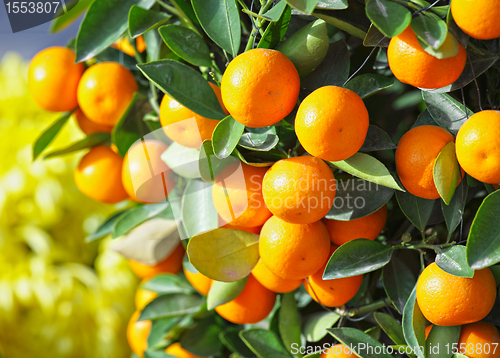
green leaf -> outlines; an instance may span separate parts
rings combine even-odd
[[[154,320],[179,316],[197,312],[200,308],[204,301],[204,299],[200,295],[194,294],[187,295],[187,294],[174,293],[172,294],[160,295],[148,304],[141,313],[139,320]]]
[[[75,0],[71,3],[68,1],[65,2],[68,9],[66,13],[59,16],[54,19],[51,23],[50,32],[53,33],[59,32],[67,27],[72,23],[82,14],[83,14],[88,7],[95,0]],[[75,6],[70,7],[70,4]]]
[[[98,54],[93,58],[97,63],[106,62],[117,62],[121,64],[128,69],[132,71],[136,70],[136,66],[137,62],[135,58],[126,54],[120,50],[110,47],[108,47],[103,51]]]
[[[476,214],[469,233],[467,245],[467,260],[471,268],[477,270],[494,265],[500,261],[500,222],[497,218],[500,208],[500,191],[498,190],[486,196]]]
[[[211,119],[221,119],[226,116],[213,90],[208,83],[197,71],[190,67],[174,60],[163,60],[159,61],[137,66],[149,80],[150,80],[165,93],[183,105],[201,116]]]
[[[144,357],[147,358],[172,358],[174,357],[166,353],[164,349],[158,350],[151,350],[147,349],[149,350],[144,351]],[[137,357],[134,353],[135,357],[133,356],[130,358],[135,358]]]
[[[406,343],[403,332],[402,325],[394,318],[387,314],[379,312],[375,312],[374,317],[376,321],[379,325],[394,343],[398,345],[405,345]]]
[[[137,5],[141,7],[148,8],[152,6],[155,2],[154,0],[94,0],[81,24],[77,37],[76,44],[76,62],[81,62],[90,59],[107,48],[123,34],[127,30],[129,10],[133,5]]]
[[[431,12],[427,12],[425,13],[421,13],[417,16],[411,21],[411,28],[419,39],[427,45],[433,47],[431,48],[437,49],[444,43],[448,33],[448,29],[446,23],[442,20],[436,15]],[[458,53],[458,46],[457,51]]]
[[[428,92],[423,91],[422,94],[424,101],[431,116],[438,124],[449,131],[453,134],[456,135],[458,131],[468,118],[474,114],[474,113],[467,108],[465,110],[462,103],[459,102],[449,95],[445,94]]]
[[[261,151],[268,151],[276,146],[279,140],[275,126],[268,126],[270,127],[254,128],[246,128],[246,132],[242,135],[238,143],[242,147],[250,150]]]
[[[346,0],[319,0],[316,6],[318,8],[323,9],[336,10],[340,10],[348,8],[348,1]]]
[[[448,230],[448,237],[452,237],[451,236],[462,220],[467,196],[468,188],[467,181],[464,177],[461,182],[457,189],[449,205],[447,205],[443,202],[441,202],[441,206],[443,214]]]
[[[349,53],[345,40],[340,40],[330,45],[330,46],[325,59],[315,70],[301,81],[302,86],[312,91],[320,87],[329,85],[338,86],[343,86],[344,82],[348,79],[350,66]]]
[[[384,89],[391,87],[394,83],[394,79],[379,75],[375,74],[364,74],[355,77],[348,82],[344,87],[353,91],[357,94],[362,98],[366,98]]]
[[[239,333],[241,338],[250,349],[260,358],[267,358],[271,357],[276,358],[291,358],[292,356],[286,348],[282,344],[278,336],[271,331],[259,328],[253,328],[244,330]]]
[[[334,166],[350,174],[368,181],[394,189],[398,191],[404,191],[402,189],[388,170],[382,163],[372,156],[358,152],[351,157],[345,160],[336,162],[329,162]]]
[[[85,238],[85,242],[89,243],[90,242],[100,239],[108,235],[112,234],[115,223],[126,211],[120,211],[107,218],[106,220],[94,233],[90,235]]]
[[[300,314],[297,308],[297,304],[293,291],[282,295],[281,306],[279,312],[279,329],[280,335],[285,346],[286,347],[301,346]],[[302,357],[302,354],[298,353],[293,355],[296,357]]]
[[[207,309],[211,310],[218,306],[229,302],[238,297],[245,287],[248,280],[248,276],[233,282],[226,282],[214,281],[209,291],[207,298]]]
[[[326,21],[319,19],[308,24],[296,32],[276,48],[290,59],[296,68],[301,78],[305,77],[316,69],[325,58],[329,48],[329,40]]]
[[[157,27],[169,20],[172,16],[164,12],[153,10],[147,10],[135,5],[130,8],[128,19],[129,29],[129,33],[132,38],[136,38],[144,33]]]
[[[239,333],[241,330],[240,326],[230,326],[224,331],[219,334],[219,338],[221,341],[231,352],[239,354],[239,356],[244,357],[254,357],[254,354],[247,346],[242,340],[239,335]]]
[[[361,147],[360,151],[365,152],[396,149],[397,147],[386,132],[378,126],[369,124],[368,132],[362,147]]]
[[[72,112],[66,112],[61,115],[59,119],[52,123],[51,126],[46,129],[38,138],[35,142],[33,148],[33,160],[36,160],[38,157],[47,147],[55,138],[60,131],[66,123],[72,114]]]
[[[178,25],[171,24],[159,28],[159,32],[166,45],[177,55],[186,61],[196,66],[212,67],[212,60],[210,56],[210,50],[203,38],[194,31],[188,28]]]
[[[287,3],[292,7],[298,10],[307,14],[311,14],[314,10],[318,2],[318,0],[286,0]]]
[[[330,334],[334,337],[346,347],[357,347],[356,351],[356,355],[363,358],[394,358],[389,354],[387,353],[382,344],[367,334],[357,329],[344,327],[345,328],[333,328],[328,330]]]
[[[390,246],[384,245],[378,242],[362,238],[350,241],[342,245],[333,253],[326,266],[323,276],[323,280],[335,279],[360,275],[374,271],[388,264],[391,259],[394,249]]]
[[[424,231],[430,218],[434,205],[435,201],[427,199],[419,198],[408,192],[400,192],[396,191],[396,196],[398,203],[401,209],[405,215],[419,231]]]
[[[398,312],[402,313],[405,305],[416,283],[416,279],[411,271],[397,256],[393,256],[391,261],[383,268],[383,285],[388,297],[393,301],[394,305]]]
[[[159,203],[146,205],[142,205],[132,209],[123,214],[120,218],[116,220],[113,231],[113,238],[121,236],[127,233],[142,223],[148,220],[158,216],[164,214],[168,211],[171,211],[171,208],[168,202]]]
[[[424,125],[430,125],[439,126],[434,120],[427,109],[426,108],[423,112],[418,115],[417,119],[414,124],[411,128],[413,128]]]
[[[152,321],[151,331],[148,337],[147,344],[153,350],[157,344],[161,343],[167,333],[172,329],[173,329],[180,319],[180,317],[173,317],[169,318]]]
[[[200,177],[198,160],[201,152],[198,149],[185,147],[175,142],[173,142],[161,156],[161,158],[174,173],[185,178],[192,179]]]
[[[327,329],[332,327],[340,318],[340,315],[334,312],[322,311],[311,314],[305,317],[304,318],[303,333],[307,341],[312,342],[317,342],[321,340],[328,334]]]
[[[212,198],[212,189],[211,185],[201,180],[195,180],[188,181],[188,183],[182,196],[182,214],[183,226],[188,237],[191,237],[200,233],[214,229],[218,227],[218,214],[214,206]]]
[[[463,277],[472,278],[474,275],[474,270],[470,268],[467,262],[466,251],[466,247],[461,245],[456,245],[439,251],[435,261],[438,266],[444,271],[448,273],[459,277]]]
[[[144,115],[151,111],[151,107],[146,96],[138,92],[136,92],[128,108],[122,117],[113,129],[112,134],[112,142],[116,145],[119,154],[123,157],[131,146],[147,134],[149,133],[149,129],[143,120]]]
[[[197,356],[215,356],[222,350],[222,343],[218,338],[223,328],[221,322],[216,319],[215,315],[211,315],[199,321],[193,328],[188,328],[181,334],[180,339],[181,346],[190,352]]]
[[[414,353],[420,358],[425,358],[425,351],[422,351],[421,347],[425,347],[425,332],[426,320],[416,302],[416,285],[404,308],[403,317],[403,331],[405,339],[409,347],[412,347]]]
[[[390,38],[388,38],[382,34],[378,28],[372,24],[369,29],[364,39],[363,40],[363,45],[366,47],[378,47],[378,46],[387,48],[388,47],[390,42]]]
[[[149,31],[143,34],[143,36],[144,40],[146,44],[146,50],[148,61],[156,61],[160,58],[160,54],[161,48],[163,41],[161,41],[159,33],[156,31]]]
[[[167,273],[165,274],[160,274],[153,277],[148,280],[140,286],[142,289],[155,292],[159,294],[169,294],[178,293],[189,294],[194,292],[193,287],[184,279],[176,275]]]
[[[79,151],[83,149],[90,148],[100,145],[110,140],[111,136],[107,133],[93,133],[81,140],[68,146],[68,147],[61,149],[52,151],[44,156],[44,159],[60,156],[66,154],[73,153]]]
[[[213,148],[214,153],[217,158],[222,159],[229,157],[235,148],[239,141],[243,133],[245,126],[237,121],[230,115],[219,122],[215,128],[213,134],[212,142]]]
[[[458,343],[461,330],[461,326],[454,326],[446,327],[434,325],[429,335],[426,340],[426,358],[450,358],[450,352],[444,347],[451,347],[453,344]]]
[[[207,182],[211,182],[215,180],[215,179],[226,166],[233,162],[238,160],[236,157],[232,156],[222,159],[217,158],[213,152],[213,148],[212,141],[208,140],[205,140],[202,145],[200,149],[199,166],[199,172],[202,180]]]
[[[441,150],[435,162],[433,170],[433,180],[438,192],[446,205],[450,204],[451,201],[460,178],[461,172],[460,167],[455,152],[455,142],[450,142]]]
[[[255,14],[256,17],[266,20],[270,22],[275,22],[279,20],[285,10],[287,6],[286,0],[282,0],[265,13],[260,15],[259,14]],[[251,12],[247,12],[244,8],[243,12],[249,13],[252,14]]]
[[[328,10],[316,9],[312,15],[323,20],[341,30],[361,39],[364,39],[371,24],[370,20],[366,17],[365,6],[355,1],[351,1],[348,8],[343,10]]]
[[[241,28],[238,8],[234,0],[215,0],[211,1],[201,0],[192,0],[194,11],[205,33],[218,45],[227,52],[236,57],[239,50],[241,38]]]
[[[389,0],[368,0],[366,3],[366,13],[368,17],[379,30],[386,36],[391,38],[397,36],[405,30],[412,20],[411,12],[405,7]]]
[[[424,51],[433,56],[439,59],[444,59],[453,57],[457,55],[459,51],[459,44],[456,38],[448,31],[446,38],[444,42],[440,47],[436,49],[426,43],[419,38],[417,38],[420,44]]]
[[[219,228],[202,234],[196,235],[192,237],[188,245],[187,251],[190,261],[196,268],[200,272],[212,279],[225,282],[232,282],[247,276],[256,264],[259,258],[258,243],[259,239],[259,235],[240,230],[228,229]]]
[[[288,29],[291,17],[291,8],[288,6],[286,6],[280,18],[275,22],[270,23],[267,27],[257,46],[259,48],[275,48],[284,37]],[[285,0],[280,0],[283,2]]]
[[[352,220],[366,216],[378,210],[390,200],[394,193],[393,189],[379,185],[357,178],[352,178],[348,179],[336,179],[336,195],[332,207],[325,217],[331,219],[346,221]]]

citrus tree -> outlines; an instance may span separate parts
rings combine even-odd
[[[137,309],[128,326],[129,344],[138,357],[420,357],[499,357],[500,305],[496,296],[500,275],[500,191],[500,119],[499,104],[500,8],[494,0],[411,1],[371,0],[169,0],[81,0],[72,11],[54,20],[52,30],[57,31],[86,11],[76,38],[67,47],[45,49],[32,60],[29,77],[34,100],[48,111],[64,111],[59,119],[37,139],[32,156],[48,158],[88,149],[75,171],[76,186],[89,197],[110,204],[128,201],[87,240],[92,241],[108,235],[142,242],[129,254],[131,268],[144,280],[136,298]],[[66,148],[44,153],[45,148],[72,116],[88,136]],[[163,243],[147,255],[149,240]]]

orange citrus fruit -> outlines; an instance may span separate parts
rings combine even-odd
[[[88,135],[101,132],[106,133],[111,133],[113,129],[113,126],[107,126],[96,123],[88,119],[80,109],[77,109],[74,113],[75,118],[79,127],[82,131],[84,133]]]
[[[259,245],[259,251],[261,260],[274,275],[286,280],[299,280],[313,274],[319,270],[329,257],[330,243],[330,239],[326,228],[323,223],[319,221],[311,224],[293,224],[285,221],[273,215],[264,225],[261,231]]]
[[[413,30],[409,26],[400,34],[392,38],[388,48],[387,55],[390,68],[395,77],[402,82],[417,87],[429,89],[439,88],[450,85],[458,79],[465,67],[467,56],[466,52],[462,45],[458,42],[458,52],[455,56],[443,59],[439,59],[427,53],[421,46]],[[454,36],[449,33],[448,36]]]
[[[85,71],[78,85],[77,97],[80,108],[89,119],[99,124],[110,126],[114,126],[125,113],[132,100],[134,93],[138,91],[138,86],[132,73],[119,63],[111,62],[103,62],[92,66]]]
[[[117,49],[118,49],[130,56],[135,56],[136,52],[134,47],[126,38],[122,38],[114,44],[110,46]],[[138,37],[137,37],[135,41],[135,45],[139,53],[143,53],[146,48],[146,44],[142,35]]]
[[[349,277],[329,280],[323,280],[322,276],[327,263],[326,261],[323,266],[315,273],[309,276],[304,282],[305,289],[313,299],[325,306],[330,307],[335,307],[342,306],[354,297],[361,286],[363,279],[363,275]],[[330,257],[338,246],[332,245],[330,249]]]
[[[166,135],[172,140],[186,147],[195,148],[199,148],[204,140],[211,140],[213,131],[220,121],[206,118],[190,110],[166,94],[165,94],[161,102],[160,109],[160,121]],[[217,85],[209,82],[220,103],[226,114],[228,113],[222,102],[221,95],[221,91]]]
[[[453,18],[462,31],[474,38],[483,40],[494,39],[500,37],[500,23],[498,20],[500,17],[500,8],[498,2],[494,0],[451,0],[451,11]]]
[[[215,208],[224,222],[228,223],[232,226],[251,227],[261,226],[272,214],[265,205],[262,193],[262,182],[268,168],[254,167],[238,161],[234,161],[227,165],[216,178],[212,190],[213,201]]]
[[[135,305],[137,310],[140,311],[149,303],[157,297],[159,296],[156,292],[144,289],[139,287],[136,292],[135,297]],[[144,279],[140,284],[140,286],[144,285],[148,280],[149,279]]]
[[[139,202],[152,203],[162,202],[166,200],[169,191],[175,186],[175,181],[171,178],[172,170],[161,160],[161,156],[168,146],[160,141],[152,140],[146,140],[134,144],[128,151],[124,158],[123,164],[122,179],[125,190],[132,199]]]
[[[436,199],[440,197],[434,183],[433,175],[434,165],[437,158],[442,149],[450,142],[454,141],[454,136],[444,129],[440,127],[429,125],[424,125],[413,128],[405,133],[399,142],[396,150],[395,159],[397,172],[400,179],[405,188],[411,193],[416,196],[427,199]]]
[[[259,260],[257,264],[252,271],[253,276],[266,288],[274,292],[279,293],[284,293],[291,292],[298,288],[302,284],[302,280],[285,280],[279,277],[274,274]]]
[[[336,191],[336,182],[332,171],[328,165],[320,159],[307,155],[308,156],[295,157],[279,160],[268,170],[264,178],[262,191],[265,204],[274,215],[288,222],[302,224],[313,223],[324,217],[329,211],[333,204]]]
[[[28,80],[29,90],[35,102],[43,109],[56,112],[68,111],[72,110],[78,106],[77,97],[77,90],[78,84],[85,70],[85,66],[81,63],[74,64],[76,56],[73,51],[65,47],[50,47],[38,53],[31,61],[28,72]]]
[[[183,246],[180,242],[176,247],[166,258],[154,265],[147,265],[133,260],[129,260],[129,265],[133,272],[139,277],[143,279],[147,279],[152,277],[158,274],[165,273],[177,274],[181,271],[182,267],[182,262],[184,255],[185,251]]]
[[[457,135],[456,142],[456,152],[459,163],[466,173],[470,175],[476,179],[489,184],[498,184],[500,180],[500,111],[488,110],[484,110],[473,115],[462,125]]]
[[[112,151],[109,147],[103,146],[98,146],[91,149],[81,160],[74,174],[76,185],[82,193],[95,200],[110,204],[117,203],[129,198],[121,182],[121,174],[123,159],[117,154]]]
[[[334,86],[325,86],[314,91],[305,98],[300,105],[295,120],[295,130],[300,143],[309,154],[327,161],[339,161],[347,159],[359,151],[365,140],[369,125],[369,116],[363,101],[356,93],[348,89]]]
[[[136,321],[140,316],[140,312],[136,311],[132,316],[128,324],[127,329],[127,337],[129,344],[132,351],[141,358],[144,358],[144,351],[148,348],[147,341],[148,337],[151,330],[152,322],[150,321]]]
[[[458,346],[458,352],[465,355],[470,358],[491,358],[499,356],[500,342],[500,334],[498,329],[492,324],[485,322],[478,322],[462,326]]]
[[[177,358],[203,358],[201,357],[193,354],[182,348],[181,344],[178,342],[172,344],[166,348],[165,352],[170,355]]]
[[[265,127],[275,124],[287,116],[293,109],[297,101],[300,88],[300,82],[299,75],[294,65],[285,55],[278,51],[269,49],[253,49],[239,55],[230,62],[223,75],[221,85],[222,99],[225,106],[235,120],[249,127]]]
[[[477,322],[486,317],[493,307],[496,297],[496,285],[494,277],[490,269],[488,268],[476,270],[473,278],[458,277],[447,273],[440,268],[434,262],[426,267],[418,279],[416,296],[418,304],[425,318],[433,324],[444,326],[454,326]]]
[[[362,238],[373,240],[380,234],[385,225],[387,218],[387,207],[385,205],[373,213],[361,218],[348,221],[343,221],[331,219],[324,219],[324,223],[329,233],[332,243],[340,246],[347,242],[351,241],[355,239]]]
[[[428,326],[425,329],[425,335],[426,339],[427,339],[432,329],[433,325],[432,324]]]
[[[338,344],[331,347],[327,348],[324,352],[320,357],[321,358],[358,358],[358,356],[357,356],[350,351],[350,349],[342,344]]]
[[[259,322],[268,316],[275,304],[276,294],[263,286],[250,274],[244,289],[236,298],[229,302],[218,306],[215,309],[218,314],[230,322],[237,324],[250,324]]]
[[[207,277],[201,273],[199,272],[195,273],[191,272],[189,270],[183,269],[185,276],[188,281],[193,287],[197,292],[204,296],[207,296],[213,282],[213,280]]]

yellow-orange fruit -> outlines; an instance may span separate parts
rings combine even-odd
[[[131,318],[128,324],[127,329],[127,337],[131,350],[137,355],[141,358],[144,358],[144,352],[148,346],[147,341],[149,334],[151,330],[152,322],[150,321],[136,321],[140,316],[140,312],[136,311]]]
[[[177,342],[170,345],[170,346],[166,348],[165,352],[170,355],[177,358],[204,358],[195,355],[182,348],[181,343]]]
[[[129,265],[133,272],[139,277],[143,279],[147,279],[152,277],[158,274],[165,273],[169,273],[176,274],[180,272],[182,268],[182,262],[184,255],[185,251],[183,246],[180,242],[178,245],[165,259],[154,265],[147,265],[133,260],[129,260]]]
[[[75,118],[79,127],[82,131],[84,133],[88,135],[101,132],[106,133],[111,133],[113,129],[113,126],[107,126],[96,123],[88,119],[79,108],[74,113]]]
[[[253,276],[266,288],[274,292],[279,293],[284,293],[291,292],[298,288],[302,284],[302,280],[285,280],[279,277],[274,274],[259,260],[257,264],[252,271]]]
[[[466,325],[462,327],[458,344],[458,352],[465,355],[470,358],[491,358],[498,357],[500,353],[500,334],[498,329],[492,324],[485,322],[478,322]]]
[[[451,12],[456,23],[460,28],[463,31],[470,36],[482,40],[494,39],[500,37],[500,23],[498,20],[500,17],[500,7],[497,0],[451,0]]]
[[[207,277],[201,273],[199,272],[195,273],[191,272],[188,270],[184,269],[184,273],[186,277],[186,278],[196,291],[202,295],[207,296],[213,282],[213,280]]]

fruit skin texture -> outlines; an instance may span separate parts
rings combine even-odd
[[[500,180],[500,111],[486,110],[477,113],[470,117],[462,126],[457,134],[456,145],[456,150],[457,158],[461,167],[470,175],[476,179],[489,184],[498,184]]]
[[[497,18],[500,18],[500,8],[497,0],[451,0],[451,10],[454,20],[461,30],[468,34],[468,35],[477,39],[486,40],[500,37],[500,23]]]
[[[389,65],[395,77],[400,81],[411,85],[417,87],[429,89],[438,88],[450,85],[458,79],[465,67],[467,55],[465,50],[462,45],[458,42],[458,54],[453,57],[443,59],[439,59],[425,52],[419,43],[415,34],[409,25],[408,28],[399,35],[391,39],[387,53]]]
[[[476,323],[465,325],[462,327],[458,344],[459,353],[463,354],[470,358],[489,358],[498,357],[498,351],[500,344],[500,334],[497,328],[492,324],[485,322],[476,322]],[[495,343],[499,344],[498,345],[495,352]],[[484,350],[489,351],[489,354],[485,353]]]
[[[325,306],[330,307],[335,307],[342,306],[354,297],[361,286],[363,279],[363,275],[331,280],[323,280],[322,278],[327,262],[325,262],[323,266],[315,273],[307,278],[304,282],[305,289],[313,299]],[[330,257],[338,246],[332,245],[330,252]]]
[[[29,90],[34,100],[38,106],[45,110],[57,112],[68,111],[72,110],[78,106],[77,97],[77,90],[78,84],[85,70],[85,66],[81,63],[75,64],[76,55],[73,51],[65,47],[50,47],[40,52],[31,60],[28,72],[28,80]]]
[[[238,161],[235,161],[228,164],[217,177],[212,188],[213,203],[222,220],[232,226],[251,227],[262,226],[271,215],[271,213],[265,205],[262,190],[262,182],[267,169],[265,168],[254,167]]]
[[[307,155],[308,156],[296,157],[279,160],[268,170],[264,178],[262,190],[265,204],[274,215],[290,223],[305,224],[316,222],[325,216],[333,204],[336,191],[336,182],[332,171],[328,165],[320,159]]]
[[[166,348],[165,352],[170,355],[177,358],[202,358],[191,353],[182,348],[180,343],[178,342],[171,344],[170,346]]]
[[[198,272],[199,273],[195,273],[188,271],[190,270],[183,269],[184,273],[188,281],[193,287],[197,292],[204,296],[207,296],[212,284],[213,284],[213,280]]]
[[[128,196],[122,184],[121,179],[122,158],[108,147],[104,146],[98,146],[91,149],[81,160],[74,174],[76,185],[81,192],[93,199],[104,203],[113,204],[125,200]]]
[[[149,303],[157,297],[158,295],[156,292],[147,290],[142,288],[138,288],[136,292],[135,299],[135,305],[137,310],[140,311]],[[140,283],[140,286],[144,285],[148,280],[147,278]]]
[[[295,120],[295,130],[300,143],[307,152],[314,156],[327,161],[339,161],[347,159],[360,150],[366,137],[369,125],[369,115],[362,99],[354,91],[334,86],[325,86],[314,91],[305,98],[300,105]]]
[[[433,174],[433,170],[435,162],[440,152],[447,143],[455,141],[453,135],[444,129],[440,127],[429,125],[423,125],[414,128],[405,133],[399,142],[396,150],[395,159],[397,172],[400,179],[405,188],[411,193],[416,196],[427,199],[436,199],[440,197],[434,183]]]
[[[323,221],[329,233],[332,243],[340,246],[347,242],[351,241],[355,239],[362,238],[373,240],[380,234],[386,223],[387,217],[387,207],[385,205],[373,213],[361,218],[348,221],[343,221],[331,219],[324,219]]]
[[[287,116],[293,109],[296,103],[300,88],[300,81],[298,73],[292,62],[281,52],[269,49],[254,49],[241,54],[231,61],[224,73],[221,83],[222,99],[224,104],[235,120],[249,127],[262,127],[269,126],[278,122]]]
[[[473,278],[456,277],[445,272],[434,263],[426,267],[418,279],[416,296],[417,302],[425,318],[433,324],[441,326],[453,326],[462,325],[479,321],[486,317],[493,307],[496,297],[496,283],[490,268],[476,270]]]
[[[82,131],[84,133],[88,135],[95,133],[101,132],[106,133],[111,133],[113,129],[113,126],[107,126],[95,123],[87,118],[79,108],[74,113],[75,118],[79,127]]]
[[[218,314],[230,322],[237,324],[249,324],[259,322],[268,316],[274,306],[277,294],[263,287],[250,273],[250,275],[244,289],[236,298],[229,302],[218,306],[215,309]]]
[[[275,275],[259,260],[257,264],[252,271],[253,276],[266,288],[274,292],[279,293],[286,293],[291,292],[298,288],[302,284],[302,280],[285,280]]]
[[[261,260],[273,274],[281,278],[287,280],[299,280],[315,273],[320,269],[329,257],[330,243],[329,235],[323,223],[319,221],[311,224],[295,224],[289,223],[273,215],[264,225],[261,232],[259,244],[259,251]]]
[[[138,86],[132,73],[124,67],[118,63],[112,62],[103,62],[92,66],[86,70],[82,77],[78,86],[77,96],[80,107],[84,114],[91,120],[99,124],[110,126],[114,126],[125,113],[133,97],[134,93],[138,91]]]
[[[139,277],[143,279],[148,279],[158,274],[165,273],[177,274],[181,271],[182,267],[182,262],[184,255],[185,251],[183,246],[180,242],[177,247],[163,260],[155,265],[147,265],[133,260],[129,260],[129,265],[133,272]]]
[[[337,344],[337,345],[331,347],[326,350],[320,357],[321,358],[357,358],[357,356],[350,351],[347,347],[341,344]]]
[[[174,99],[165,94],[160,105],[160,121],[166,135],[172,140],[186,147],[195,148],[199,148],[204,140],[211,140],[213,131],[220,121],[206,118],[199,115],[185,107]],[[228,114],[222,102],[221,91],[217,85],[209,82],[221,105],[224,111]]]
[[[146,203],[153,203],[162,202],[166,200],[169,191],[175,186],[175,182],[171,177],[171,169],[161,160],[161,156],[168,147],[166,144],[155,140],[145,140],[145,141],[134,144],[128,151],[124,158],[122,173],[122,179],[124,187],[130,198],[136,201]]]
[[[147,348],[147,341],[149,334],[151,330],[152,322],[150,321],[136,321],[140,316],[140,312],[136,311],[132,316],[128,324],[127,329],[127,337],[131,350],[137,355],[141,358],[144,358],[144,352]]]

